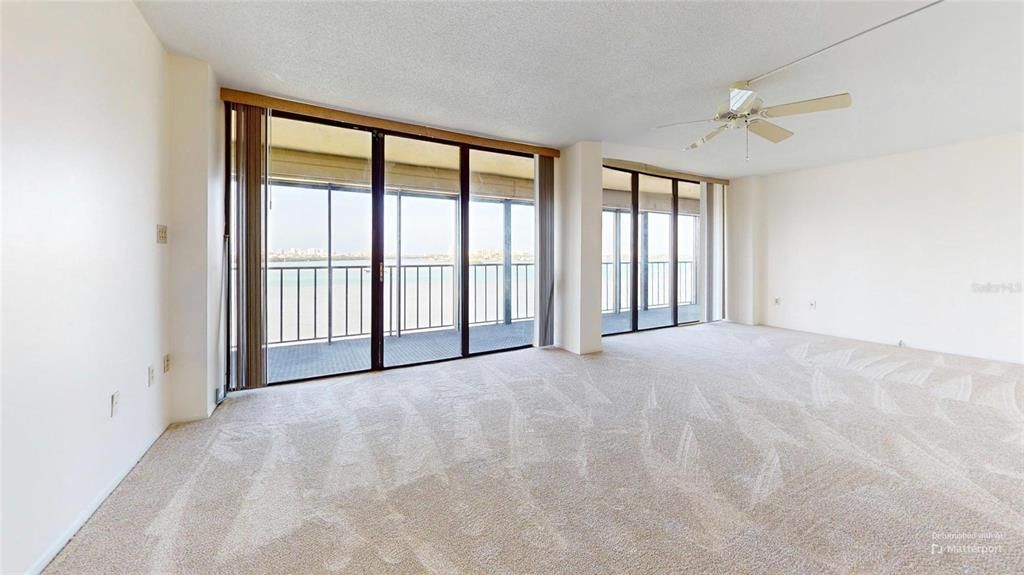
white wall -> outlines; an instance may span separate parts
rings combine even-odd
[[[168,79],[168,133],[169,167],[166,184],[169,201],[169,248],[172,270],[169,288],[170,355],[172,368],[169,374],[172,388],[170,413],[172,421],[188,421],[207,417],[215,407],[215,391],[224,374],[221,341],[221,270],[224,210],[223,165],[223,105],[219,100],[219,89],[209,64],[191,58],[170,54],[167,59]]]
[[[3,136],[3,96],[2,83],[0,83],[0,350],[3,350],[3,274],[3,208]],[[2,572],[4,563],[3,556],[3,523],[4,511],[2,491],[3,477],[3,371],[2,351],[0,351],[0,572]],[[2,54],[3,20],[4,9],[0,3],[0,55]],[[3,58],[0,56],[0,78],[3,78]]]
[[[163,159],[164,51],[132,3],[85,4],[3,3],[3,292],[2,297],[3,573],[40,569],[162,432],[168,421],[159,366],[167,340],[163,291],[169,275],[167,246],[156,245],[155,225],[168,217],[161,190]],[[110,394],[120,391],[119,414],[110,418]],[[147,369],[156,366],[157,384],[147,386]]]
[[[203,115],[213,124],[207,124],[203,132],[209,149],[206,179],[206,195],[204,205],[207,214],[206,273],[206,376],[204,382],[207,414],[212,413],[219,393],[224,385],[227,367],[224,353],[227,345],[227,309],[225,305],[227,298],[227,271],[224,257],[225,211],[225,137],[224,104],[220,99],[220,87],[210,66],[203,62],[207,70],[207,90],[205,96],[209,112]]]
[[[215,392],[223,377],[222,248],[223,222],[223,109],[214,75],[206,63],[166,53],[133,4],[3,4],[3,151],[2,280],[0,379],[2,383],[2,572],[38,571],[56,554],[170,422],[207,417],[215,406]],[[169,225],[169,244],[156,244],[156,224]],[[120,392],[119,412],[110,418],[110,393]],[[162,374],[163,354],[171,354],[171,372]],[[148,366],[154,366],[156,384],[148,386]]]
[[[732,181],[729,192],[729,314],[731,319],[893,344],[901,340],[912,347],[1015,362],[1024,362],[1022,324],[1024,295],[1019,291],[1024,271],[1024,187],[1022,183],[1023,135],[1018,133],[943,147],[851,162],[828,167]],[[978,286],[988,284],[1016,286],[996,292],[978,290]]]
[[[600,142],[579,142],[561,151],[561,156],[556,164],[556,178],[554,216],[555,255],[554,260],[555,308],[554,330],[556,346],[580,354],[593,353],[601,350],[601,253],[602,147]]]

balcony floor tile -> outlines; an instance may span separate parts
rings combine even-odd
[[[268,347],[268,374],[270,384],[308,378],[339,374],[368,369],[370,365],[370,343],[368,337],[334,340],[330,343],[318,341]],[[456,329],[432,330],[385,337],[385,365],[391,367],[441,359],[458,357],[460,353],[460,335]],[[504,349],[532,344],[534,321],[527,320],[504,324],[487,324],[472,326],[470,330],[471,353]],[[641,328],[670,324],[670,307],[646,310],[640,312],[640,324]],[[603,333],[615,333],[629,330],[629,313],[607,313],[602,315]],[[679,308],[679,322],[695,321],[699,319],[699,306],[687,305]]]

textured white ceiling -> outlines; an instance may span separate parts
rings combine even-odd
[[[582,140],[605,141],[605,155],[724,177],[785,170],[941,144],[1022,129],[1022,4],[947,1],[756,84],[767,105],[849,90],[855,103],[851,109],[777,120],[797,135],[775,146],[752,136],[750,162],[744,160],[742,131],[728,132],[698,151],[684,153],[680,150],[710,128],[707,124],[653,131],[650,126],[713,115],[730,82],[750,78],[923,4],[919,2],[611,3],[212,3],[140,2],[140,9],[167,48],[210,62],[222,85],[322,104],[358,112],[556,147]]]

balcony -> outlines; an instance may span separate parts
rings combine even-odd
[[[366,265],[276,265],[267,269],[268,382],[274,383],[368,369],[370,364],[370,267]],[[384,325],[385,365],[401,365],[459,356],[461,338],[457,326],[458,316],[456,269],[451,263],[385,266]],[[530,262],[471,264],[469,270],[469,301],[465,311],[469,314],[471,352],[505,349],[532,344],[534,327],[534,264]],[[651,262],[641,276],[648,289],[641,288],[640,325],[670,325],[671,311],[668,294],[669,262]],[[616,292],[612,264],[603,263],[602,316],[605,332],[630,330],[628,285]],[[699,320],[694,287],[696,279],[693,262],[680,262],[679,322]]]
[[[670,296],[671,264],[667,261],[650,261],[639,266],[638,323],[640,329],[672,325]],[[619,274],[615,273],[615,262],[602,262],[602,333],[609,334],[631,331],[630,261],[619,262]],[[678,261],[677,316],[678,324],[700,321],[700,307],[697,301],[697,281],[695,261]]]

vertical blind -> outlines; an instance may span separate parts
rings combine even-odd
[[[237,338],[235,377],[230,381],[232,390],[257,388],[266,385],[266,355],[264,242],[265,204],[267,189],[267,142],[268,111],[262,108],[241,104],[233,104],[235,123],[234,157],[236,164],[232,169],[235,184],[236,229],[232,230],[237,254],[238,279],[235,300],[237,325],[235,327]]]
[[[536,313],[536,346],[541,347],[553,345],[554,341],[554,275],[553,271],[554,251],[554,158],[547,156],[536,156],[535,198],[537,214],[536,279],[537,298]]]

